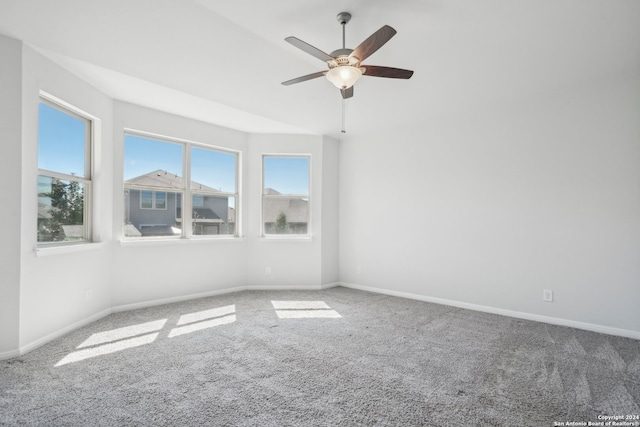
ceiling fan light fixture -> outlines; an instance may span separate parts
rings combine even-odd
[[[327,79],[339,89],[345,89],[349,88],[355,84],[356,82],[363,74],[362,70],[360,68],[349,65],[335,67],[329,70],[326,75]]]

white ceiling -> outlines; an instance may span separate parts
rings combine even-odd
[[[280,85],[282,81],[325,69],[325,64],[286,43],[283,39],[291,34],[328,53],[341,47],[341,29],[334,16],[343,10],[354,15],[347,27],[347,47],[353,48],[385,23],[395,28],[398,34],[364,63],[411,69],[416,72],[410,81],[364,77],[355,85],[355,97],[347,102],[347,135],[388,131],[411,123],[437,120],[457,113],[489,108],[504,108],[561,90],[586,87],[640,73],[640,0],[273,0],[107,0],[0,0],[0,33],[20,39],[115,98],[249,132],[325,134],[340,138],[342,100],[338,91],[324,77],[287,87]]]

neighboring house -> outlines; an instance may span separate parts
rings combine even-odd
[[[276,234],[280,232],[275,227],[279,217],[283,215],[286,219],[286,229],[281,234],[308,234],[309,200],[298,197],[288,197],[284,196],[276,198],[269,198],[264,201],[263,211],[264,231],[267,234]],[[265,188],[264,195],[281,195],[281,193],[271,188]]]
[[[182,224],[182,197],[183,181],[182,177],[161,170],[157,170],[125,181],[125,237],[152,236],[165,236],[180,235]],[[227,196],[217,196],[210,194],[194,194],[192,201],[192,231],[194,235],[234,234],[235,230],[235,218],[230,216],[229,200]],[[191,190],[200,190],[210,193],[215,193],[219,190],[191,181]]]

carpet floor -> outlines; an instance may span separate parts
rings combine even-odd
[[[606,421],[605,416],[629,416],[629,426],[639,425],[640,405],[640,341],[339,287],[321,291],[248,291],[113,314],[66,335],[23,356],[0,362],[0,425],[67,426],[545,426]]]

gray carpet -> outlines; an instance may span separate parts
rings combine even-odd
[[[248,291],[114,314],[71,333],[21,357],[0,362],[0,425],[71,426],[360,426],[364,425],[397,426],[553,426],[555,422],[596,422],[599,415],[640,415],[640,341],[376,294],[339,287],[323,291]]]

